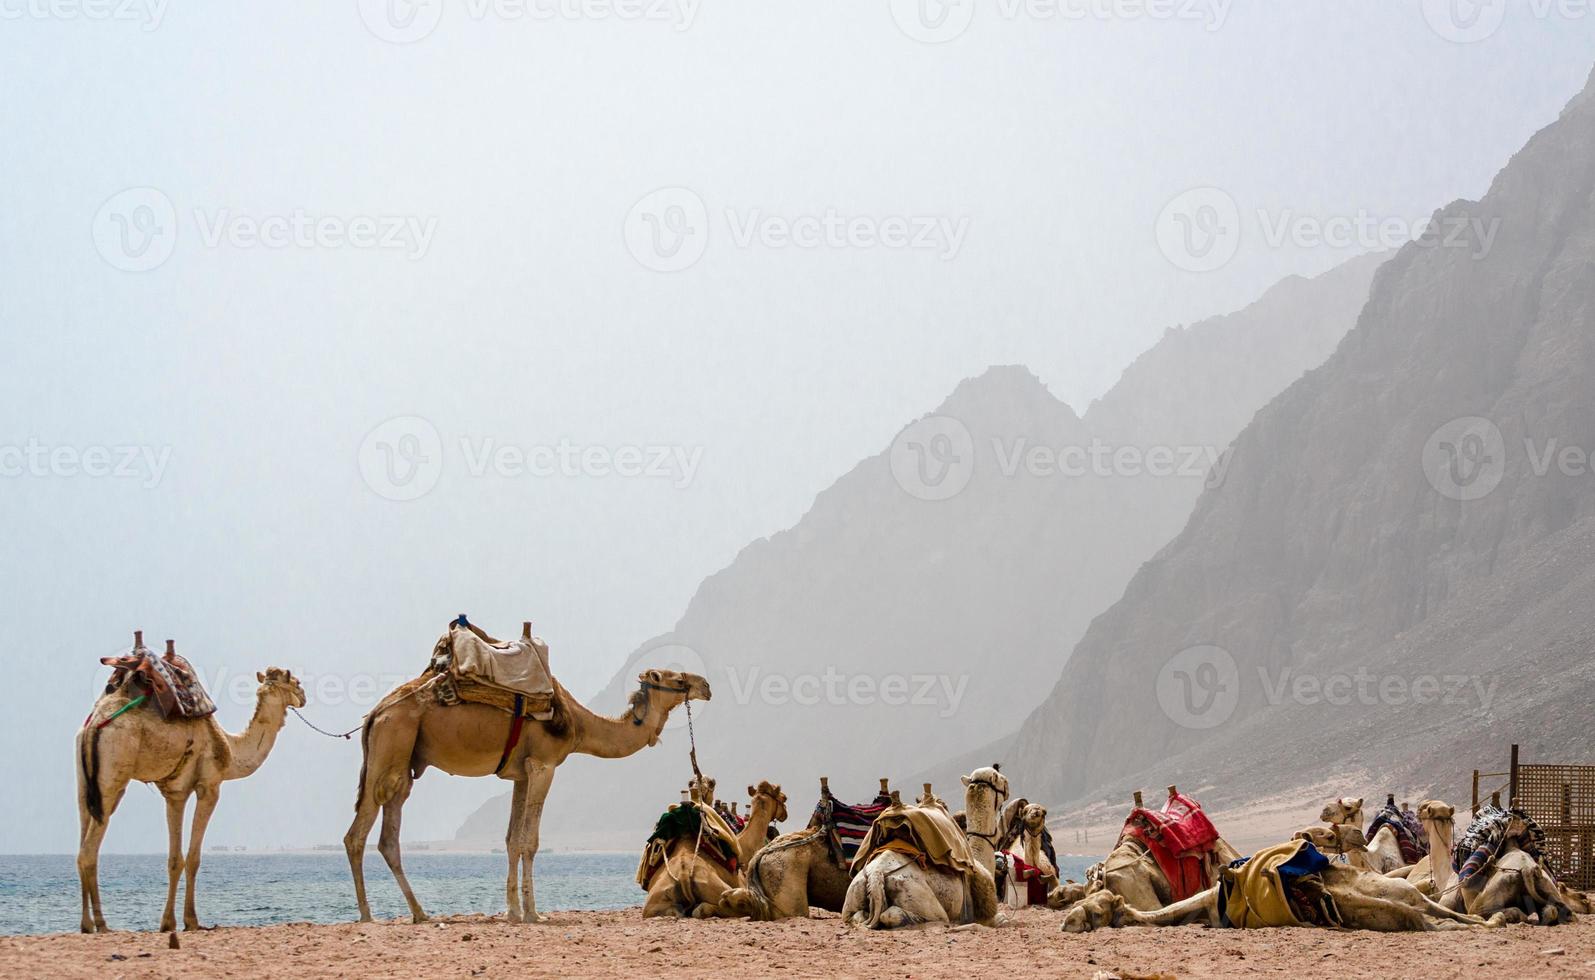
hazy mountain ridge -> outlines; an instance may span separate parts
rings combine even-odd
[[[707,674],[716,700],[698,711],[700,760],[731,786],[766,777],[785,783],[801,810],[823,773],[843,795],[869,796],[877,775],[900,777],[1012,733],[1058,675],[1060,650],[1068,650],[1093,616],[1117,598],[1136,567],[1181,528],[1204,482],[1205,470],[1181,477],[1122,476],[1071,478],[1014,466],[1024,449],[1092,444],[1195,446],[1219,453],[1255,409],[1331,351],[1353,322],[1381,256],[1366,256],[1315,279],[1287,279],[1248,309],[1170,332],[1126,373],[1126,384],[1148,394],[1143,399],[1111,391],[1082,419],[1022,366],[997,367],[961,383],[928,418],[955,418],[968,430],[974,454],[968,485],[950,500],[916,500],[893,474],[891,449],[859,464],[820,494],[796,526],[747,545],[727,568],[703,581],[675,630],[644,645],[591,704],[597,711],[618,712],[642,664],[677,663]],[[575,758],[563,768],[544,823],[550,839],[592,842],[599,829],[636,837],[625,816],[668,802],[685,779],[684,733],[671,729],[657,749],[618,763]],[[862,676],[873,693],[805,704],[760,686],[839,674],[838,686]],[[502,834],[505,802],[489,802],[461,828],[461,837],[492,839]],[[884,682],[906,683],[908,704],[886,704]]]
[[[1590,695],[1589,629],[1582,624],[1595,584],[1586,570],[1595,534],[1595,476],[1536,470],[1552,447],[1595,447],[1595,405],[1587,382],[1595,365],[1595,100],[1592,86],[1514,156],[1479,203],[1456,202],[1434,216],[1442,226],[1476,221],[1499,229],[1494,246],[1481,260],[1469,250],[1409,245],[1381,271],[1357,326],[1328,361],[1267,406],[1238,438],[1228,480],[1201,498],[1186,529],[1137,574],[1120,602],[1092,624],[1047,702],[1029,717],[1012,751],[1015,772],[1030,793],[1058,803],[1117,796],[1135,785],[1213,785],[1218,802],[1240,800],[1343,771],[1377,771],[1393,791],[1439,790],[1454,797],[1467,770],[1499,768],[1510,741],[1567,762],[1595,753],[1587,725],[1574,722]],[[1498,426],[1502,461],[1499,487],[1481,499],[1460,500],[1441,492],[1433,456],[1448,423],[1477,415]],[[1167,684],[1184,673],[1180,652],[1201,645],[1219,646],[1233,658],[1238,697],[1231,716],[1210,729]],[[1409,688],[1405,703],[1384,694],[1339,705],[1311,702],[1279,679],[1347,677],[1361,671]],[[1455,703],[1414,703],[1412,684],[1425,677],[1464,679]],[[1324,768],[1304,772],[1302,758]]]

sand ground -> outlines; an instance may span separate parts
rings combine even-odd
[[[663,977],[706,976],[787,977],[919,977],[1026,976],[1101,978],[1275,976],[1303,980],[1356,976],[1411,977],[1595,977],[1595,918],[1552,930],[1525,926],[1500,930],[1394,935],[1307,930],[1225,931],[1193,927],[1158,930],[1129,929],[1069,937],[1058,932],[1059,914],[1038,908],[1016,913],[1017,925],[1003,929],[954,932],[941,928],[892,933],[846,930],[837,915],[777,923],[642,920],[638,911],[555,913],[549,926],[513,926],[499,918],[459,917],[416,926],[404,923],[223,929],[179,936],[181,948],[174,951],[160,932],[0,938],[0,977],[164,978],[280,976],[303,977]]]

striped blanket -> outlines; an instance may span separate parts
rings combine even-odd
[[[832,856],[845,866],[850,866],[877,818],[891,803],[890,795],[878,795],[869,805],[850,805],[842,803],[827,792],[816,806],[809,824],[809,828],[821,828],[825,831]]]
[[[1456,843],[1453,855],[1453,866],[1457,872],[1460,884],[1467,887],[1470,880],[1493,861],[1510,845],[1522,850],[1554,875],[1554,871],[1545,855],[1545,833],[1523,810],[1515,808],[1503,810],[1486,803]],[[1513,817],[1521,823],[1513,828]]]
[[[1389,802],[1376,813],[1366,832],[1367,839],[1371,841],[1382,827],[1388,826],[1397,840],[1403,863],[1409,865],[1415,864],[1427,854],[1427,842],[1421,832],[1415,834],[1405,815],[1393,802]],[[1417,822],[1414,814],[1413,821]]]

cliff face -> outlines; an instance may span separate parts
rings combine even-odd
[[[1382,257],[1363,257],[1315,280],[1287,279],[1248,310],[1168,332],[1082,420],[1023,367],[996,368],[961,384],[933,414],[907,427],[885,452],[860,464],[821,495],[796,527],[745,547],[730,567],[704,581],[673,632],[639,648],[591,706],[617,713],[645,666],[677,666],[709,677],[715,700],[695,709],[700,758],[728,789],[766,778],[785,784],[799,813],[821,774],[844,796],[870,797],[879,774],[905,778],[926,765],[1014,731],[1058,676],[1059,657],[1120,594],[1137,567],[1179,531],[1225,447],[1254,411],[1331,352],[1353,323]],[[685,731],[673,726],[659,748],[617,763],[575,758],[562,769],[545,820],[549,840],[591,845],[632,843],[643,829],[635,816],[670,802],[685,779]],[[501,838],[508,805],[501,798],[484,806],[459,833],[470,840]],[[1130,465],[1104,454],[1128,448]]]
[[[1330,359],[1264,408],[1236,441],[1227,480],[1203,494],[1185,530],[1132,578],[1123,598],[1095,621],[1076,648],[1052,694],[1025,722],[1009,757],[1028,793],[1057,802],[1121,794],[1124,785],[1211,782],[1229,799],[1311,780],[1314,765],[1377,773],[1395,791],[1424,787],[1456,794],[1463,772],[1496,768],[1509,741],[1523,740],[1531,752],[1589,755],[1595,738],[1586,724],[1554,728],[1548,720],[1569,717],[1590,697],[1591,542],[1595,539],[1595,481],[1585,455],[1595,444],[1595,99],[1588,90],[1510,162],[1481,202],[1458,202],[1434,215],[1435,239],[1408,246],[1380,271],[1361,319]]]

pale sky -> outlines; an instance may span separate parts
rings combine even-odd
[[[0,724],[7,752],[0,853],[75,847],[72,737],[105,675],[97,659],[125,648],[135,627],[176,640],[218,689],[223,725],[239,729],[253,703],[252,674],[271,663],[319,679],[308,713],[324,727],[354,727],[377,687],[416,673],[454,612],[506,633],[533,618],[567,687],[590,695],[639,643],[670,628],[698,584],[753,540],[795,523],[817,493],[988,364],[1024,363],[1080,411],[1169,326],[1242,307],[1285,274],[1314,274],[1386,242],[1363,231],[1333,246],[1311,246],[1315,228],[1411,226],[1456,197],[1472,197],[1588,78],[1595,19],[1526,0],[1447,26],[1447,0],[1086,2],[981,4],[965,28],[954,3],[941,45],[918,42],[914,4],[871,0],[656,3],[664,19],[622,20],[607,3],[502,1],[141,4],[109,20],[51,0],[0,0],[0,489],[7,533],[0,575],[0,639],[20,671]],[[263,771],[225,789],[210,841],[263,847],[336,841],[350,817],[358,752],[291,724]],[[1241,218],[1235,256],[1207,272],[1168,252],[1165,206],[1216,187]],[[406,838],[442,837],[501,783],[428,777],[406,810]],[[137,787],[113,823],[106,850],[160,851],[163,810]],[[1151,7],[1198,18],[1129,15]]]

